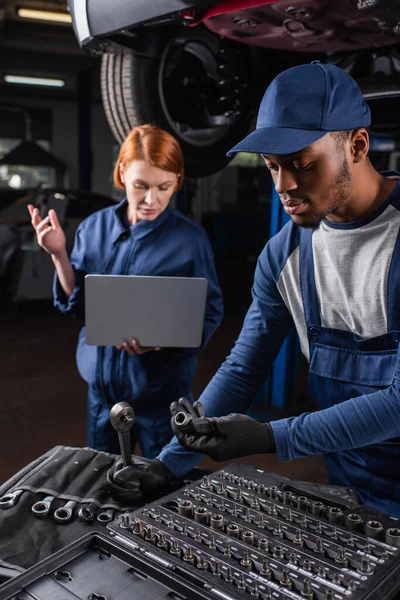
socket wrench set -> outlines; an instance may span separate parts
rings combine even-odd
[[[204,598],[228,600],[290,600],[390,600],[400,594],[400,523],[378,511],[359,504],[352,490],[293,481],[246,465],[233,464],[135,511],[124,513],[107,526],[114,540],[135,554],[148,557],[150,561],[174,573],[176,580],[186,580]]]
[[[353,491],[342,488],[295,481],[245,465],[233,464],[136,510],[121,512],[101,533],[94,531],[66,546],[0,586],[0,600],[160,600],[400,600],[400,522],[359,503]]]

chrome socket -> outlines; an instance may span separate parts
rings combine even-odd
[[[376,538],[380,537],[381,534],[383,530],[383,526],[381,522],[373,520],[369,520],[365,525],[365,534],[367,537]]]
[[[210,517],[210,528],[216,530],[223,529],[224,524],[224,520],[222,516],[223,515],[216,514],[212,514]]]
[[[193,417],[189,414],[183,411],[180,411],[173,417],[173,421],[175,425],[182,429],[186,429],[189,425],[193,419]]]
[[[242,536],[242,540],[246,543],[252,545],[254,544],[254,533],[250,531],[243,531]]]
[[[355,513],[351,513],[347,515],[346,515],[344,519],[344,523],[346,527],[353,530],[358,528],[359,526],[362,522],[361,516]]]
[[[206,524],[208,523],[209,515],[209,511],[204,507],[196,507],[194,510],[194,520],[199,523]]]
[[[233,523],[232,523],[228,525],[226,529],[226,532],[228,536],[238,538],[240,533],[240,529],[238,525]]]
[[[178,514],[182,516],[191,518],[193,515],[194,507],[192,501],[188,500],[180,500],[178,503]]]
[[[325,507],[323,503],[319,501],[313,501],[311,505],[311,510],[312,514],[318,516],[322,516],[324,512]]]
[[[341,522],[343,514],[342,510],[338,507],[330,507],[328,510],[328,518],[329,522],[337,524]]]
[[[400,529],[398,528],[390,528],[386,530],[385,535],[385,539],[386,543],[393,546],[400,547]]]

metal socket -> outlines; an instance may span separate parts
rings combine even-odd
[[[170,542],[171,544],[169,552],[173,555],[179,557],[181,557],[182,552],[182,548],[179,545],[177,540],[172,538],[171,538]]]
[[[373,520],[369,520],[365,525],[365,535],[368,537],[374,538],[378,538],[383,530],[383,524],[380,522]]]
[[[357,571],[361,574],[372,574],[374,571],[373,567],[371,564],[369,557],[362,557],[361,560],[360,564],[357,569]]]
[[[348,562],[348,558],[347,557],[345,548],[339,547],[339,548],[336,555],[334,559],[335,561],[336,562],[344,566],[347,566]]]
[[[169,547],[169,544],[167,540],[164,532],[160,532],[157,537],[156,545],[161,549],[166,550],[168,551]]]
[[[282,546],[275,546],[273,549],[273,557],[279,559],[285,558],[284,557],[284,550]]]
[[[305,578],[303,581],[303,586],[301,590],[301,596],[306,599],[313,600],[314,596],[314,593],[311,585],[311,581],[309,579]]]
[[[200,570],[206,571],[209,569],[210,563],[207,561],[205,559],[203,555],[201,555],[197,557],[196,567]]]
[[[385,539],[386,543],[393,546],[400,547],[400,529],[398,528],[390,528],[386,530],[385,535]]]
[[[203,480],[201,484],[200,483],[200,487],[207,489],[212,489],[213,486],[212,485],[210,481],[210,479],[206,474],[204,477],[203,475]]]
[[[233,523],[232,523],[228,525],[226,529],[226,532],[228,536],[238,538],[240,533],[240,529],[238,525]]]
[[[144,538],[145,540],[155,544],[157,540],[153,527],[150,525],[148,525],[146,530],[145,531],[145,536]]]
[[[253,564],[251,559],[247,550],[244,550],[244,553],[242,558],[240,561],[240,565],[251,568],[252,564]]]
[[[184,562],[194,565],[195,561],[195,557],[190,546],[187,546],[184,550],[182,558]]]
[[[209,511],[204,507],[196,507],[194,510],[194,520],[199,523],[206,524],[208,523],[209,513]]]
[[[292,493],[289,491],[284,491],[283,496],[283,501],[285,505],[291,505],[292,499]]]
[[[307,497],[305,496],[298,496],[297,500],[298,504],[298,508],[301,510],[306,510],[307,506]]]
[[[250,531],[243,531],[242,535],[242,539],[245,543],[253,545],[254,543],[254,533]]]
[[[268,550],[269,546],[269,542],[267,538],[259,538],[258,541],[257,545],[260,550]]]
[[[323,515],[324,509],[325,507],[323,503],[319,501],[313,501],[311,505],[311,511],[313,515],[315,515],[319,516]]]
[[[293,581],[290,577],[290,572],[288,568],[284,568],[282,574],[282,576],[279,582],[280,585],[288,589],[292,589],[293,585]]]
[[[277,486],[271,486],[269,489],[269,494],[272,499],[276,499],[278,496],[278,491],[279,491]]]
[[[333,506],[328,509],[328,518],[329,522],[337,524],[338,523],[340,523],[343,515],[343,511],[338,507]]]
[[[192,501],[188,500],[180,500],[178,503],[178,514],[185,517],[192,517],[193,515],[194,507]]]
[[[361,516],[355,513],[351,513],[347,515],[346,515],[344,519],[344,523],[348,529],[357,529],[360,524],[362,523],[362,519]]]
[[[190,423],[193,419],[192,415],[189,414],[184,411],[180,411],[173,417],[174,423],[174,424],[182,429],[183,429],[187,428]]]
[[[125,513],[121,515],[120,520],[120,527],[123,529],[130,529],[132,526],[132,521],[131,517],[129,513]]]
[[[222,516],[223,515],[216,514],[212,514],[210,517],[210,525],[211,529],[222,529],[224,524],[224,520]]]

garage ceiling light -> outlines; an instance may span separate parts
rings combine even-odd
[[[41,86],[60,87],[64,87],[65,81],[61,79],[38,77],[25,76],[9,74],[4,75],[4,79],[7,83],[18,84],[30,85]]]
[[[46,11],[42,10],[23,8],[18,8],[17,13],[20,18],[39,20],[52,22],[65,23],[72,24],[72,19],[70,14],[61,12]]]

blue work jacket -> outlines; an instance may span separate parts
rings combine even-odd
[[[204,230],[177,211],[168,207],[153,221],[140,221],[132,227],[126,217],[127,203],[125,198],[117,207],[108,207],[93,214],[81,223],[77,231],[71,261],[76,279],[75,287],[69,299],[65,296],[56,274],[54,284],[55,306],[64,313],[84,318],[84,279],[86,274],[104,274],[203,277],[208,280],[208,287],[202,343],[200,348],[192,349],[167,348],[157,352],[149,352],[141,356],[130,356],[127,352],[111,346],[90,346],[86,344],[85,327],[80,332],[77,353],[77,362],[79,371],[84,380],[99,389],[106,401],[111,405],[122,400],[129,401],[138,413],[150,413],[152,408],[164,406],[189,392],[196,368],[196,355],[206,344],[222,320],[223,314],[222,296],[216,275],[211,246]]]
[[[333,223],[325,220],[323,224],[330,239],[335,232],[342,232],[333,247],[338,257],[337,288],[346,290],[346,281],[342,276],[347,261],[352,269],[356,259],[347,248],[356,249],[363,261],[367,261],[370,245],[375,243],[376,252],[370,254],[368,265],[385,265],[362,285],[359,271],[355,280],[358,284],[354,296],[343,295],[349,303],[349,315],[357,317],[366,303],[372,318],[380,311],[385,316],[378,332],[361,338],[353,326],[344,327],[339,318],[347,314],[339,302],[321,305],[328,288],[320,278],[321,289],[319,295],[315,278],[316,266],[322,255],[329,258],[323,270],[326,277],[333,277],[335,270],[327,247],[316,244],[317,231],[300,227],[291,221],[266,245],[258,260],[252,293],[253,299],[238,339],[230,354],[200,397],[208,416],[220,416],[233,412],[242,413],[247,411],[260,386],[264,381],[286,335],[294,322],[309,358],[309,394],[320,405],[321,410],[271,422],[277,453],[281,460],[323,453],[328,470],[330,482],[353,488],[363,502],[394,517],[400,517],[400,309],[400,181],[383,203],[367,217],[351,223]],[[186,473],[199,461],[201,455],[184,450],[174,438],[160,453],[159,457],[177,476]]]

